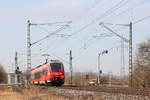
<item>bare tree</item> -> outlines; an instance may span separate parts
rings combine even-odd
[[[149,41],[140,44],[136,55],[135,65],[134,68],[135,66],[133,77],[133,86],[136,87],[142,87],[146,88],[150,87],[150,76],[149,78],[150,74],[150,40],[147,40]]]
[[[0,83],[7,83],[7,74],[4,69],[2,65],[0,65]]]

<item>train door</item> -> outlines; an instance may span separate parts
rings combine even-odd
[[[46,79],[47,72],[46,68],[42,68],[42,78],[41,76],[42,80],[42,84],[43,82],[45,85]]]

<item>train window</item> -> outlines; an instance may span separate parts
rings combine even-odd
[[[61,66],[63,65],[60,63],[51,63],[50,66],[51,66],[51,70],[54,72],[60,72],[62,68]]]
[[[41,72],[37,72],[39,73],[35,73],[35,79],[41,78]]]
[[[46,68],[42,69],[42,75],[46,75],[47,74],[47,70],[45,69]]]
[[[31,74],[31,79],[35,79],[35,75],[33,74]]]
[[[47,74],[47,70],[45,68],[45,76]]]
[[[38,73],[35,73],[35,79],[39,78],[38,77]]]
[[[42,72],[39,72],[39,74],[38,78],[41,78],[42,74]]]
[[[35,79],[37,79],[37,73],[35,73]]]

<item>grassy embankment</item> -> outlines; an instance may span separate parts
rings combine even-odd
[[[0,100],[72,100],[72,99],[61,97],[63,96],[57,96],[52,93],[49,93],[45,91],[46,92],[40,92],[40,88],[38,87],[33,87],[30,89],[23,89],[23,90],[19,88],[5,87],[1,87],[0,90]]]

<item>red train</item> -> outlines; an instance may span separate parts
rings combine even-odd
[[[52,84],[50,85],[60,86],[64,84],[65,76],[64,66],[63,63],[58,60],[51,60],[50,62],[46,63],[35,68],[31,70],[31,83],[36,84]]]

